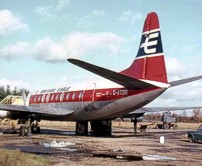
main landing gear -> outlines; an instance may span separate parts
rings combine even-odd
[[[76,135],[88,135],[88,122],[76,122]]]
[[[18,124],[22,124],[19,130],[19,135],[22,136],[27,136],[31,134],[31,133],[34,134],[40,133],[40,127],[38,121],[35,121],[31,118],[27,118],[29,119],[20,119],[18,120]]]
[[[112,124],[111,120],[107,120],[105,121],[95,121],[91,122],[91,127],[92,133],[93,135],[104,136],[111,136],[112,134]]]
[[[112,132],[112,124],[111,120],[107,120],[103,121],[92,121],[91,124],[91,129],[92,135],[103,136],[111,136]],[[88,135],[88,122],[77,122],[76,125],[76,135]]]
[[[137,117],[133,118],[132,117],[131,122],[133,122],[134,126],[134,134],[137,134],[138,133],[137,126],[137,118],[135,118]]]

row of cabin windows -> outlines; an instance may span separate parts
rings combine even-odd
[[[34,103],[39,102],[41,101],[42,103],[45,102],[54,101],[54,97],[56,101],[58,101],[62,102],[64,98],[65,94],[64,96],[64,92],[60,94],[52,94],[52,96],[49,92],[49,94],[45,94],[42,96],[35,96],[34,99]],[[78,96],[78,99],[81,100],[82,100],[83,94],[81,91]],[[67,102],[69,99],[70,93],[67,93],[65,100],[66,99]],[[76,93],[73,93],[72,96],[72,100],[75,100],[76,96]]]

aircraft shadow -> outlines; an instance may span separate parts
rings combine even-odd
[[[120,132],[116,131],[118,132],[113,132],[112,136],[96,135],[92,135],[92,134],[90,131],[87,136],[88,137],[99,137],[114,138],[130,137],[138,137],[147,136],[151,136],[153,135],[149,133],[139,134],[134,134],[134,132]],[[61,130],[59,129],[55,130],[57,129],[52,130],[54,129],[41,129],[40,135],[41,134],[55,135],[70,136],[77,136],[78,138],[78,135],[76,135],[75,131]]]

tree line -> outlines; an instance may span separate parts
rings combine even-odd
[[[10,85],[5,85],[7,86],[0,86],[0,101],[9,95],[22,96],[23,92],[25,92],[26,96],[29,92],[29,90],[21,88],[14,87],[13,91],[12,89],[11,91]]]

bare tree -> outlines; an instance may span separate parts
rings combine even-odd
[[[196,122],[197,120],[199,124],[200,122],[200,109],[195,109],[193,111]]]

